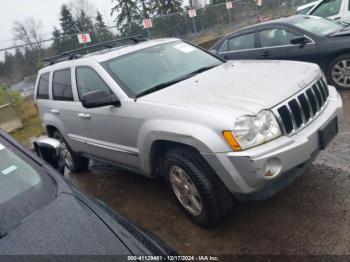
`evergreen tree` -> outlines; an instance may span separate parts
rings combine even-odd
[[[5,74],[6,77],[11,77],[12,74],[14,69],[14,60],[12,54],[7,51],[5,51],[5,53],[4,58],[5,56],[4,63],[6,71]]]
[[[79,33],[80,33],[72,14],[67,5],[62,5],[60,13],[61,16],[59,20],[64,38],[61,38],[61,42],[59,50],[62,52],[63,51],[67,51],[78,47],[79,46],[77,38],[75,35]]]
[[[96,34],[100,42],[101,41],[107,41],[111,39],[112,39],[112,35],[110,31],[107,29],[105,28],[107,27],[100,12],[98,11],[97,13],[95,26],[96,32],[98,34]]]
[[[72,14],[67,5],[63,4],[65,5],[62,5],[60,14],[61,16],[59,20],[60,20],[61,29],[62,29],[64,35],[70,35],[78,33],[77,27]]]
[[[116,20],[117,26],[123,36],[125,36],[138,33],[143,32],[142,27],[139,25],[141,24],[138,6],[135,0],[112,0],[113,2],[117,2],[117,4],[113,7],[111,11],[111,15],[117,12],[118,16]]]
[[[150,7],[149,4],[145,1],[147,0],[140,0],[141,4],[141,6],[142,14],[143,18],[148,18],[150,17],[149,14],[151,10],[150,11]]]
[[[16,48],[15,51],[14,60],[15,78],[22,79],[24,76],[24,66],[25,60],[23,55],[20,49],[18,48]]]
[[[62,42],[60,38],[61,38],[61,33],[59,29],[55,27],[54,26],[54,31],[52,33],[54,39],[53,42],[52,46],[56,51],[58,54],[60,51],[60,47],[61,49]]]
[[[35,59],[35,54],[30,48],[26,47],[25,46],[24,54],[24,58],[26,62],[25,69],[25,73],[27,76],[35,74],[37,71],[37,67],[36,69],[38,59]]]
[[[152,0],[153,3],[151,8],[153,13],[156,15],[162,16],[163,15],[167,15],[177,13],[182,11],[182,0]]]
[[[76,23],[78,28],[79,28],[80,32],[84,33],[88,33],[92,31],[93,31],[93,23],[90,17],[87,16],[84,10],[81,10],[81,11]]]

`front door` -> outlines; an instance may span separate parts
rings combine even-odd
[[[80,117],[85,120],[86,126],[86,130],[84,132],[88,149],[90,155],[102,160],[110,161],[116,164],[133,167],[137,165],[138,161],[138,156],[136,148],[136,141],[129,141],[125,138],[129,137],[127,128],[130,126],[128,115],[125,106],[121,105],[121,107],[110,106],[106,106],[95,108],[85,108],[80,113]],[[84,66],[76,67],[76,79],[78,94],[81,101],[81,96],[88,92],[100,90],[115,96],[113,91],[109,87],[96,71],[90,67]]]
[[[309,43],[303,45],[295,44],[291,44],[291,40],[297,37],[300,37],[300,34],[288,30],[284,28],[275,28],[265,29],[258,32],[258,39],[259,45],[258,54],[261,60],[262,59],[287,60],[291,60],[311,62],[317,63],[318,61],[319,55],[316,44],[311,38],[308,38]]]

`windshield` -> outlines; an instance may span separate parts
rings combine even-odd
[[[291,21],[291,25],[292,24],[304,30],[319,36],[325,36],[335,32],[342,29],[342,26],[332,21],[319,17],[307,16],[309,17],[302,17],[298,19]]]
[[[112,76],[126,91],[129,95],[136,96],[158,87],[163,88],[174,83],[201,72],[223,63],[222,61],[207,53],[191,45],[181,41],[176,41],[169,43],[163,44],[147,48],[104,62],[103,64],[107,70]]]
[[[312,15],[320,17],[328,18],[332,16],[338,15],[340,11],[341,3],[342,5],[342,0],[324,0],[311,12],[311,16]]]
[[[0,137],[0,238],[10,230],[19,224],[26,218],[45,206],[52,200],[56,193],[56,186],[50,176],[41,172],[37,167],[35,168],[29,164],[34,161],[25,156],[24,154],[16,150]]]

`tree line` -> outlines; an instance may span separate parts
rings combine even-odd
[[[43,58],[76,48],[81,47],[76,36],[80,33],[89,33],[93,43],[106,41],[115,38],[141,34],[147,36],[147,32],[143,27],[142,21],[147,18],[152,18],[153,28],[149,31],[152,37],[178,37],[187,38],[186,36],[200,30],[214,28],[218,25],[227,24],[232,19],[246,18],[244,11],[255,9],[255,1],[247,0],[242,4],[235,6],[233,10],[227,10],[225,4],[226,0],[210,0],[210,7],[197,9],[197,16],[194,21],[189,16],[187,10],[194,8],[202,7],[200,0],[190,0],[186,6],[183,0],[111,0],[114,4],[109,14],[114,20],[116,29],[113,33],[107,26],[101,13],[87,0],[74,0],[62,5],[59,11],[59,26],[52,29],[52,40],[43,43],[42,25],[40,21],[33,18],[29,18],[22,21],[16,21],[13,26],[14,40],[26,46],[2,53],[0,59],[0,82],[12,82],[34,74],[43,66]],[[278,0],[265,0],[269,3],[276,2]],[[240,10],[243,6],[244,10]]]

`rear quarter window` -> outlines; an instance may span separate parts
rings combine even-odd
[[[69,69],[62,69],[64,70],[55,71],[53,75],[52,85],[53,97],[54,100],[67,101],[74,101],[73,97],[71,79],[71,70]]]
[[[37,94],[36,98],[39,99],[49,99],[49,78],[50,74],[48,73],[46,73],[41,75],[39,80]]]

